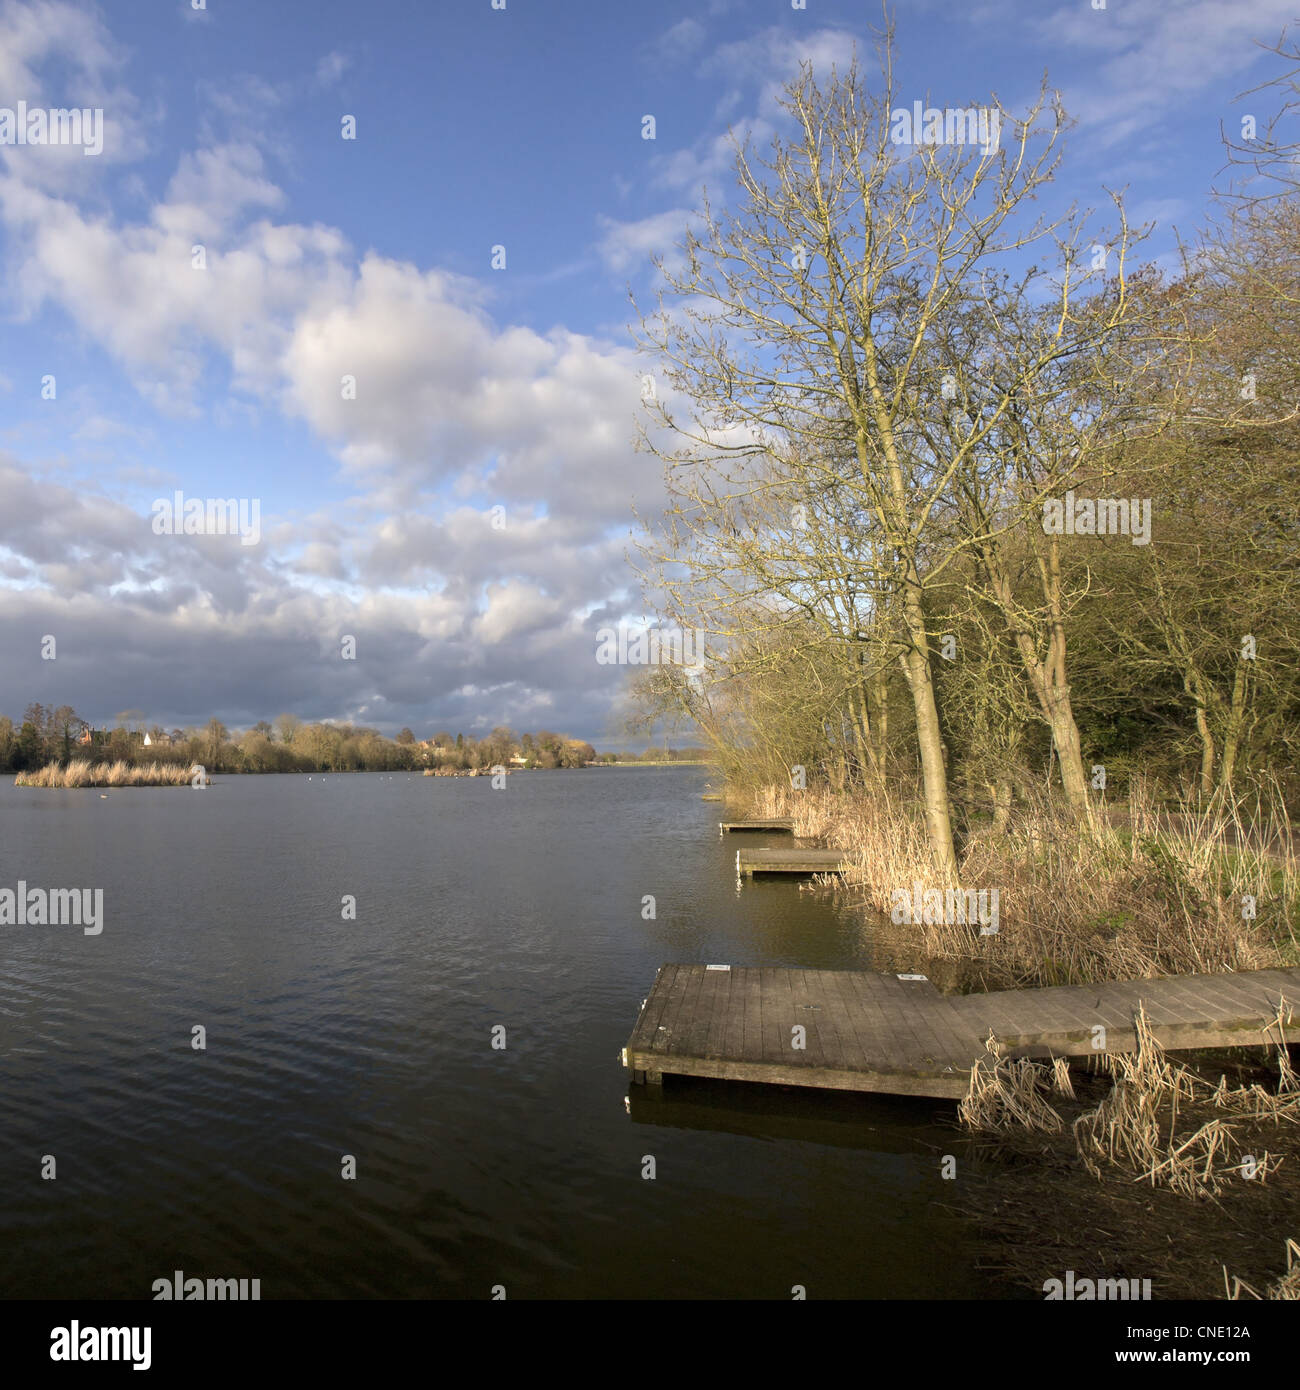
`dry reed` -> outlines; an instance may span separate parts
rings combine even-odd
[[[1228,1299],[1239,1300],[1245,1294],[1254,1299],[1287,1301],[1300,1300],[1300,1243],[1289,1237],[1286,1244],[1287,1272],[1269,1286],[1263,1295],[1238,1277],[1233,1277],[1230,1284],[1227,1268],[1223,1266],[1225,1288]]]
[[[110,763],[93,763],[87,760],[74,760],[63,766],[53,762],[41,769],[15,774],[15,785],[48,788],[165,786],[190,785],[191,771],[186,765],[153,763],[145,765],[134,765],[121,760]]]
[[[1216,1087],[1186,1068],[1171,1064],[1154,1034],[1144,1008],[1140,1008],[1134,1021],[1135,1047],[1132,1052],[1110,1053],[1098,1059],[1101,1068],[1115,1079],[1111,1092],[1093,1109],[1075,1119],[1072,1132],[1079,1158],[1094,1177],[1102,1178],[1102,1162],[1133,1174],[1133,1180],[1161,1186],[1189,1197],[1217,1196],[1230,1179],[1243,1175],[1262,1184],[1281,1165],[1282,1157],[1266,1152],[1244,1155],[1236,1129],[1224,1118],[1212,1117],[1181,1138],[1177,1133],[1180,1110],[1195,1103],[1231,1112],[1231,1119],[1300,1123],[1300,1089],[1288,1057],[1286,1028],[1292,1021],[1290,1006],[1282,999],[1275,1015],[1260,1032],[1275,1047],[1280,1081],[1276,1094],[1257,1084],[1230,1089],[1223,1077]],[[970,1088],[958,1111],[960,1121],[972,1129],[1056,1132],[1062,1127],[1061,1118],[1044,1097],[1049,1090],[1073,1097],[1067,1061],[1056,1057],[1049,1066],[1026,1059],[999,1059],[996,1040],[990,1035],[984,1056],[972,1067]]]
[[[1173,812],[1161,809],[1141,780],[1134,781],[1123,820],[1098,813],[1082,824],[1047,797],[1020,807],[1002,834],[980,829],[966,838],[959,868],[960,887],[999,891],[999,931],[982,936],[964,923],[923,923],[908,926],[917,947],[932,960],[951,960],[988,987],[1059,984],[1276,967],[1300,962],[1300,943],[1294,923],[1300,913],[1300,866],[1280,796],[1179,803]],[[756,815],[792,817],[795,833],[845,850],[851,862],[841,886],[873,914],[889,917],[899,889],[955,886],[937,882],[921,817],[893,792],[838,794],[826,788],[796,790],[769,787],[755,794],[749,806]],[[1243,906],[1249,899],[1257,905],[1254,917]]]
[[[958,1108],[959,1121],[974,1129],[993,1130],[1014,1128],[1052,1133],[1060,1131],[1063,1126],[1062,1118],[1044,1097],[1050,1085],[1046,1070],[1029,1059],[1005,1060],[998,1055],[996,1039],[991,1035],[986,1041],[986,1056],[978,1060],[971,1070],[970,1088]]]

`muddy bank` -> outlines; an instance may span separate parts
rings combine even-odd
[[[1232,1117],[1229,1122],[1242,1154],[1263,1165],[1266,1153],[1281,1162],[1263,1177],[1232,1173],[1222,1181],[1220,1193],[1193,1198],[1156,1186],[1118,1167],[1103,1164],[1100,1178],[1090,1173],[1080,1157],[1070,1125],[1110,1093],[1111,1079],[1074,1067],[1075,1100],[1054,1096],[1051,1102],[1066,1124],[1055,1134],[1012,1132],[976,1144],[977,1170],[957,1182],[949,1206],[975,1225],[981,1267],[998,1283],[1008,1282],[1028,1297],[1043,1297],[1045,1281],[1064,1277],[1150,1280],[1152,1300],[1226,1298],[1224,1268],[1263,1295],[1287,1272],[1286,1238],[1300,1238],[1300,1126],[1295,1121]],[[1276,1084],[1276,1071],[1261,1067],[1256,1053],[1199,1055],[1188,1066],[1212,1084],[1224,1073],[1230,1085]],[[1213,1119],[1226,1119],[1221,1108],[1199,1101],[1166,1108],[1162,1115],[1166,1134],[1172,1129],[1180,1139]]]

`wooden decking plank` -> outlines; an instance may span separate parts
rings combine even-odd
[[[1162,1002],[1167,998],[1181,1008],[1186,1007],[1217,1014],[1241,1016],[1263,1008],[1264,993],[1257,987],[1253,987],[1241,976],[1225,975],[1217,977],[1197,976],[1155,981],[1154,998]]]
[[[1215,989],[1184,987],[1173,981],[1163,980],[1151,983],[1163,987],[1144,990],[1144,1000],[1147,1017],[1155,1023],[1166,1022],[1184,1024],[1239,1017],[1248,1007],[1245,996],[1240,995],[1225,982]]]
[[[959,997],[951,1001],[955,1017],[963,1022],[977,1033],[982,1044],[988,1034],[991,1018],[995,1015],[990,1010],[988,1000],[997,997],[992,995],[970,995]],[[1028,1000],[1019,1008],[1023,1020],[1014,1031],[1018,1032],[1039,1032],[1059,1025],[1059,1020],[1040,1000]]]
[[[835,1046],[831,1045],[828,1063],[827,1049],[822,1034],[830,1035],[830,1027],[822,1001],[809,998],[803,982],[803,972],[792,969],[782,969],[777,990],[778,1002],[788,1010],[788,1022],[790,1026],[803,1026],[804,1032],[803,1062],[810,1067],[821,1067],[834,1063],[839,1055]],[[793,1050],[793,1035],[788,1033],[789,1044]]]
[[[737,851],[736,869],[741,876],[757,873],[780,873],[805,874],[842,872],[848,857],[838,850],[818,850],[752,849]]]
[[[775,967],[762,967],[757,969],[762,1009],[762,1032],[763,1060],[781,1065],[789,1063],[790,1041],[791,1036],[784,1015],[789,1013],[788,1004],[783,1008],[777,993],[778,974]]]
[[[768,820],[763,819],[731,822],[719,821],[719,830],[725,833],[746,832],[768,832],[773,833],[792,832],[794,823],[792,818],[777,818]]]
[[[692,1035],[698,1055],[708,1058],[712,1051],[712,1039],[718,1031],[716,1020],[720,1014],[725,1012],[729,992],[728,983],[729,972],[710,971],[701,966],[699,976],[699,988],[695,1000],[692,1024]]]
[[[1075,986],[1056,986],[1045,992],[1051,997],[1038,1000],[1051,1022],[1040,1029],[1021,1021],[1025,1018],[1023,1004],[1014,997],[1015,992],[1003,992],[989,996],[988,1015],[993,1021],[994,1031],[999,1037],[1018,1033],[1056,1031],[1061,1033],[1089,1031],[1099,1023],[1111,1027],[1118,1026],[1122,1018],[1118,1013],[1108,1013],[1096,994]]]
[[[790,993],[794,1006],[795,1022],[805,1024],[809,1063],[814,1066],[856,1066],[861,1061],[856,1046],[843,1034],[848,1021],[839,999],[832,999],[822,992],[811,992],[803,970],[790,970]],[[800,1005],[813,1005],[805,1009]]]
[[[727,1041],[728,1023],[731,1013],[732,970],[720,971],[706,971],[713,983],[714,993],[714,1005],[705,1042],[705,1055],[709,1058],[721,1058],[727,1054]]]
[[[1300,1014],[1300,980],[1290,978],[1285,970],[1267,970],[1269,971],[1252,972],[1252,976],[1268,997],[1271,1005],[1275,1006],[1279,997],[1285,998],[1290,1008]]]
[[[855,981],[860,993],[865,992],[870,995],[889,1037],[895,1042],[900,1066],[915,1066],[923,1046],[922,1039],[911,1025],[912,1011],[904,1006],[899,996],[900,982],[892,975],[877,976],[865,975]]]
[[[1257,1011],[1262,1017],[1272,1015],[1278,992],[1270,990],[1260,982],[1245,975],[1224,978],[1220,994],[1233,1002],[1239,1011],[1248,1015]],[[1190,977],[1189,984],[1206,977]]]
[[[744,1039],[740,1060],[751,1062],[764,1061],[763,1050],[761,998],[761,985],[756,971],[748,968],[743,970],[737,983],[740,985],[744,1011]]]
[[[1133,1014],[1145,999],[1157,1036],[1170,1050],[1266,1044],[1264,1029],[1279,997],[1300,999],[1300,969],[999,992],[953,999],[889,975],[857,971],[827,971],[756,967],[714,973],[703,966],[662,966],[635,1024],[627,1051],[634,1069],[836,1089],[957,1097],[964,1093],[971,1065],[979,1059],[988,1026],[1003,1040],[1018,1038],[1063,1056],[1090,1056],[1091,1029],[1099,1023],[1107,1028],[1109,1052],[1133,1047]],[[790,1028],[800,1023],[807,1029],[807,1048],[792,1048]]]
[[[660,968],[642,1009],[632,1036],[628,1044],[628,1051],[648,1050],[653,1046],[656,1030],[668,1001],[668,985],[679,968],[676,964],[667,964]]]
[[[920,1010],[908,1004],[897,990],[901,983],[893,975],[884,977],[875,987],[880,995],[881,1006],[886,1017],[906,1046],[908,1062],[914,1067],[937,1064],[945,1050],[926,1023]]]
[[[947,1058],[952,1065],[964,1068],[968,1073],[973,1061],[984,1052],[983,1041],[951,1007],[951,1002],[941,996],[936,1000],[927,1003],[927,1014],[935,1030],[946,1046]]]
[[[823,972],[802,970],[797,972],[801,982],[799,989],[806,1001],[817,1006],[817,1011],[809,1015],[817,1019],[823,1054],[849,1069],[866,1068],[870,1061],[870,1051],[863,1045],[858,1025],[859,1021],[855,1000],[847,999],[838,986],[838,971],[834,980],[823,979]]]
[[[808,1033],[808,1059],[816,1066],[857,1066],[864,1060],[855,1042],[843,1035],[848,1020],[839,1001],[809,986],[808,975],[804,970],[790,970],[790,995],[795,1014],[795,1022],[804,1024]]]
[[[1164,981],[1141,981],[1106,987],[1105,996],[1107,1006],[1111,1011],[1125,1015],[1129,1023],[1134,1020],[1140,1007],[1144,1007],[1150,1017],[1154,1013],[1175,1022],[1183,1022],[1196,1015],[1187,1013],[1188,1006],[1183,1000],[1166,989],[1154,989],[1153,986],[1164,984]]]
[[[906,1013],[901,1013],[885,980],[893,980],[892,976],[883,977],[861,974],[850,981],[861,999],[867,998],[881,1021],[885,1037],[891,1041],[894,1065],[905,1068],[915,1068],[919,1063],[919,1055],[922,1049],[920,1041],[908,1024]]]
[[[744,1046],[744,1001],[742,976],[744,972],[734,967],[730,975],[728,997],[728,1011],[723,1030],[722,1050],[725,1057],[734,1058],[743,1056]]]
[[[892,1070],[906,1065],[906,1050],[894,1032],[877,996],[864,983],[864,977],[858,972],[818,972],[822,977],[822,987],[828,997],[837,998],[840,1003],[842,1016],[852,1021],[853,1033],[861,1053],[861,1061],[857,1064],[867,1070],[874,1068]]]
[[[888,1068],[895,1067],[904,1063],[904,1049],[894,1034],[884,1011],[865,985],[859,988],[860,981],[856,972],[816,972],[820,974],[834,976],[823,983],[824,990],[837,992],[844,1001],[846,1012],[856,1020],[856,1030],[863,1048],[864,1060],[871,1059]]]
[[[1001,1041],[1011,1043],[1035,1043],[1060,1052],[1083,1055],[1093,1050],[1091,1045],[1096,1027],[1101,1026],[1109,1033],[1122,1034],[1133,1027],[1128,1010],[1106,1006],[1094,1007],[1090,999],[1066,996],[1057,998],[1047,1017],[1041,1012],[1030,1014],[1019,1006],[1004,1004],[990,1015],[995,1036]]]
[[[683,999],[690,984],[692,967],[681,964],[669,985],[665,1008],[658,1025],[655,1038],[650,1050],[661,1056],[671,1055],[672,1043],[681,1024],[681,1008]]]
[[[685,986],[681,996],[676,1025],[668,1049],[670,1053],[682,1055],[703,1055],[707,1034],[707,1007],[702,1005],[702,997],[705,992],[705,968],[697,965],[689,968]]]

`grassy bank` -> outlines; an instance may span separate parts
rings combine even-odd
[[[1162,805],[1139,785],[1118,815],[1099,813],[1085,826],[1069,819],[1049,800],[1018,809],[1003,828],[976,824],[964,837],[959,877],[964,890],[997,890],[1000,919],[996,935],[981,936],[971,925],[938,923],[891,925],[896,890],[936,886],[923,825],[915,805],[880,795],[841,795],[825,789],[789,790],[769,787],[743,799],[751,813],[794,818],[795,832],[847,850],[854,861],[842,884],[876,920],[886,944],[892,930],[913,956],[943,965],[966,987],[985,989],[1277,967],[1300,963],[1300,866],[1284,809],[1261,798],[1204,809],[1191,804]]]
[[[107,763],[93,763],[87,760],[75,760],[64,766],[54,762],[38,770],[20,772],[15,775],[15,785],[48,788],[165,786],[187,786],[192,780],[189,766],[157,763],[135,765],[122,761]]]
[[[987,1061],[976,1070],[958,1122],[988,1142],[980,1173],[955,1190],[954,1206],[985,1229],[989,1264],[1041,1297],[1045,1281],[1066,1277],[1151,1279],[1155,1298],[1300,1297],[1295,1237],[1300,1233],[1300,1088],[1294,1070],[1295,1000],[1288,1000],[1268,1035],[1271,1046],[1190,1056],[1172,1066],[1140,1019],[1138,1053],[1100,1056],[1086,1064]],[[1300,886],[1295,843],[1280,796],[1198,804],[1159,799],[1137,784],[1124,806],[1101,807],[1086,825],[1071,819],[1048,799],[1020,807],[1001,825],[974,823],[961,835],[959,876],[962,889],[999,893],[998,932],[980,936],[978,924],[893,922],[897,890],[938,887],[915,798],[772,788],[730,798],[738,812],[793,818],[795,833],[847,850],[853,862],[837,890],[860,902],[883,968],[921,969],[944,988],[995,989],[1297,965]]]

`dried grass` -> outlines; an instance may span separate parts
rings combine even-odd
[[[1229,1300],[1241,1300],[1243,1293],[1256,1300],[1267,1300],[1290,1301],[1300,1300],[1300,1243],[1289,1237],[1286,1244],[1287,1272],[1265,1290],[1262,1295],[1251,1286],[1239,1278],[1233,1277],[1230,1284],[1227,1268],[1223,1266],[1225,1289]]]
[[[87,760],[73,760],[65,766],[53,762],[40,770],[16,773],[14,785],[49,788],[156,786],[180,786],[191,784],[191,771],[187,765],[153,763],[145,765],[134,765],[121,760],[110,763],[93,763]]]
[[[971,1070],[970,1089],[958,1108],[958,1119],[970,1128],[991,1131],[1015,1128],[1053,1133],[1063,1129],[1063,1119],[1044,1097],[1052,1087],[1045,1069],[1029,1059],[1002,1059],[998,1053],[996,1039],[991,1035],[986,1041],[986,1056],[978,1060]]]
[[[1132,1173],[1134,1182],[1145,1182],[1194,1198],[1220,1195],[1226,1183],[1243,1175],[1263,1185],[1284,1160],[1268,1152],[1244,1154],[1237,1129],[1226,1118],[1209,1118],[1184,1137],[1177,1134],[1180,1111],[1191,1104],[1210,1105],[1229,1112],[1232,1120],[1300,1122],[1300,1090],[1286,1050],[1286,1028],[1293,1022],[1290,1007],[1281,999],[1275,1016],[1260,1032],[1275,1046],[1279,1071],[1279,1089],[1272,1093],[1259,1084],[1231,1089],[1223,1077],[1215,1087],[1185,1067],[1171,1064],[1155,1036],[1145,1011],[1140,1007],[1134,1022],[1136,1048],[1131,1052],[1106,1054],[1098,1059],[1101,1069],[1115,1078],[1113,1088],[1097,1107],[1076,1118],[1071,1128],[1080,1160],[1095,1177],[1101,1178],[1103,1163]],[[998,1059],[996,1039],[986,1041],[987,1055],[972,1068],[970,1089],[959,1107],[959,1119],[970,1128],[992,1131],[1014,1129],[1056,1132],[1063,1122],[1044,1097],[1049,1090],[1073,1097],[1066,1059],[1055,1058],[1049,1066],[1026,1059]]]
[[[1122,817],[1098,814],[1082,825],[1048,796],[1020,806],[1003,834],[981,829],[966,841],[959,870],[961,887],[999,890],[999,932],[984,937],[964,924],[917,924],[906,927],[917,948],[932,960],[951,960],[988,987],[1061,984],[1280,967],[1300,962],[1300,869],[1281,797],[1264,790],[1232,802],[1222,797],[1205,806],[1187,800],[1168,810],[1138,778]],[[840,886],[874,914],[888,918],[897,888],[953,886],[936,882],[924,826],[913,802],[891,792],[839,794],[823,787],[800,790],[768,786],[749,803],[754,814],[792,817],[795,833],[844,849],[851,862]],[[1243,898],[1255,900],[1257,916],[1243,917]]]
[[[1116,1079],[1112,1093],[1094,1110],[1076,1119],[1073,1129],[1080,1158],[1095,1176],[1101,1176],[1099,1159],[1135,1172],[1134,1180],[1164,1186],[1189,1197],[1218,1196],[1227,1181],[1244,1173],[1246,1160],[1236,1130],[1222,1118],[1212,1118],[1182,1139],[1176,1133],[1181,1106],[1204,1102],[1233,1112],[1234,1118],[1277,1122],[1300,1120],[1300,1092],[1296,1092],[1285,1044],[1285,1027],[1292,1017],[1284,999],[1274,1019],[1260,1031],[1267,1037],[1276,1029],[1280,1080],[1279,1092],[1271,1093],[1258,1084],[1230,1089],[1224,1076],[1215,1087],[1185,1067],[1170,1064],[1152,1031],[1144,1008],[1135,1018],[1136,1052],[1107,1054],[1100,1062]],[[1251,1180],[1263,1183],[1283,1160],[1266,1152],[1249,1156]]]

